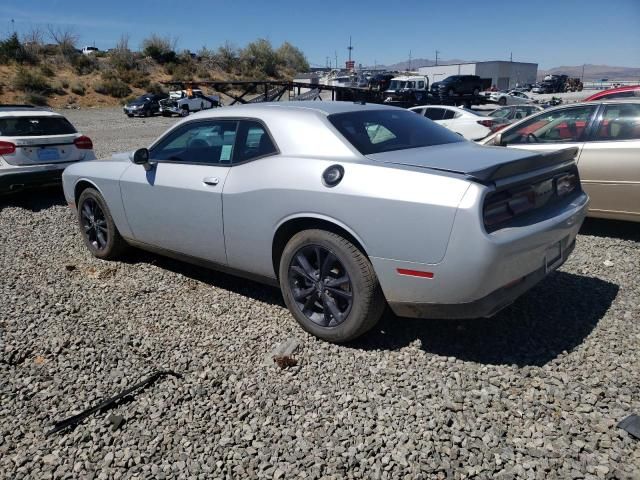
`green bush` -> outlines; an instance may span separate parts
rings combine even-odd
[[[160,94],[165,93],[163,87],[158,83],[153,82],[155,83],[150,83],[147,89],[148,92],[154,94]]]
[[[118,79],[109,79],[107,80],[103,80],[99,83],[94,86],[94,91],[104,95],[108,95],[117,98],[123,98],[127,96],[131,93],[131,88],[127,84],[122,81]]]
[[[272,77],[277,76],[277,56],[268,40],[264,39],[260,39],[250,43],[240,52],[240,61],[242,65],[243,73],[251,75],[262,74]]]
[[[72,93],[76,94],[77,95],[84,96],[86,92],[85,86],[80,83],[76,83],[78,84],[74,84],[71,88]]]
[[[69,84],[68,80],[65,79],[61,81],[61,84],[64,89],[68,89],[69,88]]]
[[[309,70],[309,65],[307,60],[302,51],[288,42],[284,42],[275,53],[276,53],[278,63],[287,68],[299,72],[305,72]]]
[[[53,90],[47,79],[40,74],[31,71],[21,67],[18,70],[14,78],[14,87],[19,90],[27,92],[32,92],[47,95]]]

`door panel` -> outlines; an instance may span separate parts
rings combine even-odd
[[[629,141],[609,142],[590,142],[586,143],[580,156],[579,167],[584,188],[591,197],[590,210],[612,212],[626,212],[635,214],[640,216],[640,140],[633,140]]]
[[[222,215],[222,190],[230,167],[224,166],[200,165],[159,162],[148,173],[142,166],[131,164],[120,179],[122,196],[127,218],[135,239],[147,244],[226,265],[226,259]],[[205,178],[212,184],[211,178],[219,180],[215,185],[203,183]]]

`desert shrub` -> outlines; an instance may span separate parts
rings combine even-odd
[[[80,83],[75,83],[71,88],[72,93],[76,94],[77,95],[84,96],[86,92],[86,90],[84,84]]]
[[[66,95],[67,93],[64,88],[62,82],[58,81],[56,81],[51,84],[51,89],[49,93],[51,94],[60,95]]]
[[[51,67],[47,64],[43,64],[40,68],[40,73],[45,77],[54,77],[55,73]]]
[[[188,64],[173,64],[175,65],[172,69],[171,75],[173,81],[183,81],[194,80],[194,69]]]
[[[122,35],[115,48],[108,53],[108,59],[111,66],[116,69],[124,71],[136,68],[136,58],[134,53],[129,49],[129,40],[127,35]]]
[[[86,75],[91,73],[99,68],[99,61],[92,55],[85,55],[77,53],[71,57],[70,62],[75,72],[79,75]]]
[[[43,106],[47,105],[47,101],[48,101],[46,96],[40,93],[36,92],[26,92],[23,98],[25,103],[34,105]]]
[[[130,86],[119,79],[104,79],[100,82],[94,86],[94,91],[101,94],[111,96],[117,98],[123,98],[129,95],[131,92]]]
[[[232,72],[236,70],[238,66],[239,62],[239,55],[237,49],[227,42],[225,45],[219,47],[213,58],[214,63],[216,64],[218,68],[227,72]]]
[[[272,77],[277,75],[277,56],[268,40],[264,39],[260,39],[248,44],[240,53],[240,60],[244,74],[253,75],[259,75],[261,74]]]
[[[163,37],[153,34],[152,36],[143,40],[142,45],[142,51],[144,55],[152,58],[160,64],[164,64],[177,61],[177,56],[175,50],[175,41],[168,37]]]
[[[309,65],[307,60],[302,51],[288,42],[284,42],[275,53],[277,57],[277,63],[291,70],[298,72],[305,72],[309,70]]]
[[[162,85],[156,82],[152,83],[151,82],[147,88],[148,93],[159,94],[165,93],[163,88]]]
[[[64,89],[68,89],[69,88],[69,84],[68,80],[64,79],[62,81],[61,79],[61,84]]]
[[[52,88],[46,78],[40,74],[21,67],[17,71],[14,78],[14,87],[18,90],[32,92],[46,95],[51,92]]]
[[[113,74],[114,78],[118,78],[125,83],[132,85],[136,88],[140,88],[145,89],[149,84],[148,75],[140,71],[136,70],[126,70],[122,71],[118,71]]]

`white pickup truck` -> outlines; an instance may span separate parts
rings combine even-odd
[[[208,109],[220,106],[220,100],[219,96],[207,96],[199,89],[188,89],[186,90],[177,90],[169,92],[169,97],[160,101],[160,111],[163,116],[169,116],[176,114],[183,116],[187,116],[190,112],[194,112]]]

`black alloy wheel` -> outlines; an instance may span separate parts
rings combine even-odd
[[[98,252],[105,250],[108,244],[109,236],[109,231],[105,215],[102,209],[98,203],[94,198],[89,197],[84,200],[81,206],[80,211],[81,224],[83,228],[85,237],[94,250]]]
[[[92,255],[98,258],[108,260],[118,259],[130,247],[120,234],[112,218],[106,202],[100,193],[95,188],[86,188],[80,194],[77,204],[77,218],[83,240]]]
[[[343,323],[349,315],[353,305],[353,286],[348,271],[332,251],[320,245],[305,245],[294,254],[289,266],[289,282],[294,301],[302,313],[312,322],[323,327],[335,327]]]

